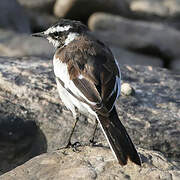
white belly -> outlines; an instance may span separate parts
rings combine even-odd
[[[58,90],[60,97],[62,101],[65,105],[67,109],[69,109],[72,113],[75,118],[77,113],[76,110],[77,107],[78,111],[87,116],[92,115],[90,116],[95,116],[96,114],[90,107],[90,106],[80,101],[68,92],[65,88],[68,88],[69,89],[75,94],[79,97],[84,97],[82,98],[86,99],[82,93],[77,89],[73,82],[73,81],[70,80],[66,64],[61,62],[59,59],[54,58],[53,60],[54,70],[55,76],[61,80],[64,83],[65,89],[56,79],[56,81]]]

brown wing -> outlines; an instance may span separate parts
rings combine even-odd
[[[90,41],[86,40],[80,43],[82,44],[76,44],[80,41],[76,41],[69,46],[68,55],[62,52],[61,55],[63,55],[67,64],[68,66],[68,71],[71,79],[82,94],[82,96],[77,98],[88,104],[95,110],[102,114],[109,112],[113,107],[116,99],[119,94],[120,88],[119,80],[120,76],[118,67],[110,50],[106,48],[103,44],[96,41]],[[71,88],[70,90],[68,90],[72,92],[73,95],[73,91]]]

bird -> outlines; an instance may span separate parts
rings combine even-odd
[[[61,18],[58,22],[42,32],[32,34],[33,36],[46,38],[55,48],[55,53],[53,59],[53,67],[59,95],[66,108],[71,111],[74,118],[77,118],[77,112],[84,114],[89,114],[96,118],[116,159],[122,166],[127,164],[129,160],[137,165],[141,165],[141,160],[133,143],[125,128],[121,122],[118,116],[115,105],[116,101],[120,95],[121,87],[121,75],[119,66],[117,61],[114,57],[109,47],[99,40],[87,26],[79,21]]]

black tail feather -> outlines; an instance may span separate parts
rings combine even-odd
[[[98,117],[104,132],[113,152],[121,165],[126,165],[127,163],[128,158],[133,162],[138,165],[141,165],[141,161],[139,156],[128,134],[125,128],[120,121],[117,113],[115,107],[114,107],[110,113],[109,117],[105,117],[101,115],[98,115]]]

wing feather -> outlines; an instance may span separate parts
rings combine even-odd
[[[73,81],[75,85],[88,100],[93,103],[100,104],[102,100],[98,91],[97,90],[97,89],[94,83],[91,83],[93,82],[89,80],[89,82],[86,78],[82,77],[84,78],[79,79],[81,78],[77,78],[73,79]]]
[[[102,114],[107,113],[114,107],[114,104],[120,92],[120,73],[116,62],[110,50],[101,43],[97,41],[86,39],[80,39],[68,45],[69,50],[67,55],[67,51],[62,50],[58,52],[59,54],[55,57],[61,59],[63,56],[63,62],[67,63],[67,67],[70,79],[74,85],[70,87],[75,86],[81,93],[77,95],[73,88],[68,89],[76,98],[78,95],[78,99],[88,104],[97,111]],[[80,37],[83,38],[85,37]]]

